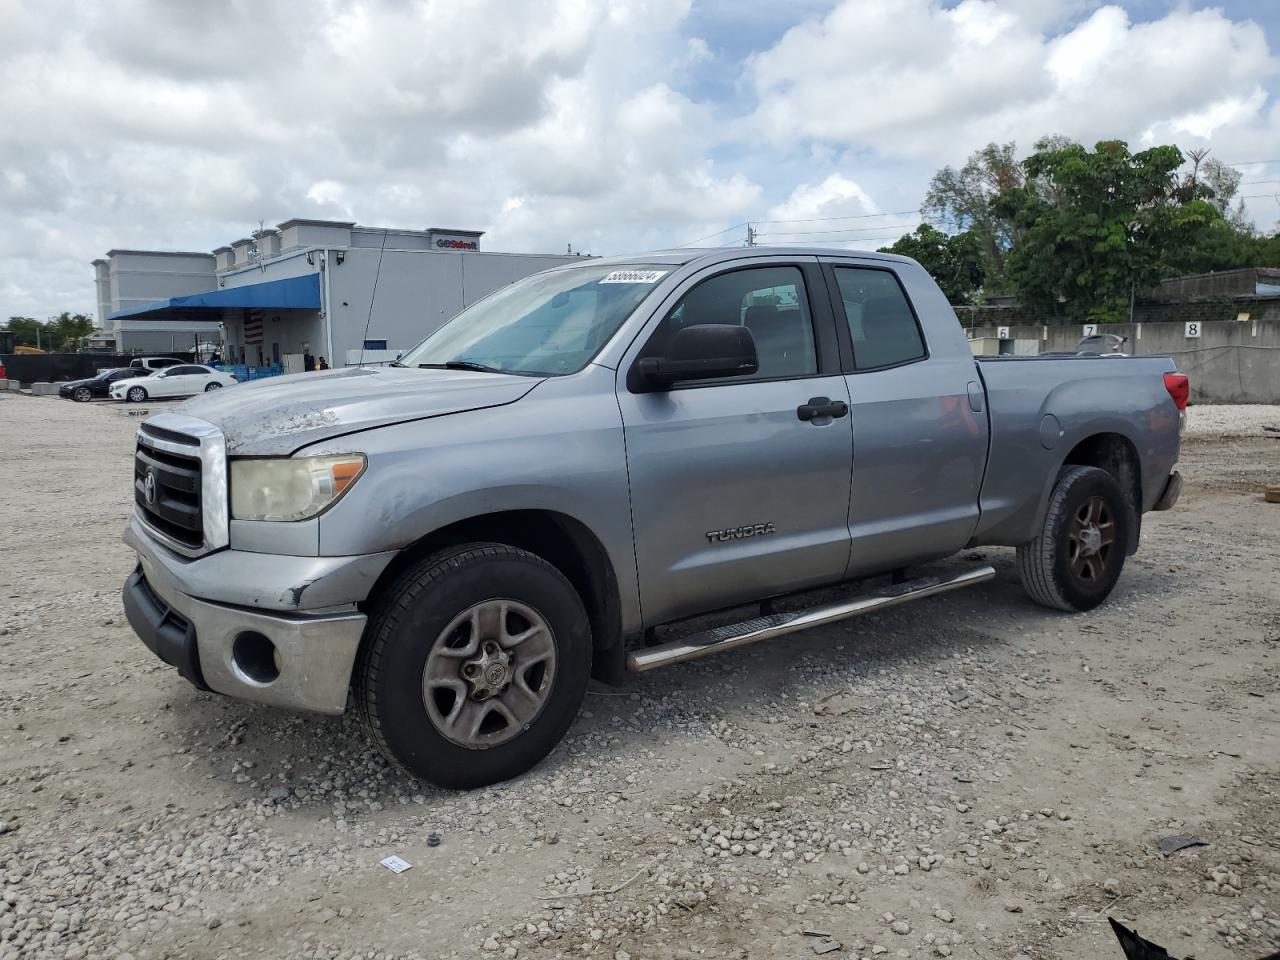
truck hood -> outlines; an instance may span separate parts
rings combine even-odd
[[[229,455],[287,455],[315,442],[377,427],[507,404],[518,400],[540,383],[541,378],[467,371],[381,367],[366,367],[270,377],[200,395],[178,406],[179,411],[208,421],[223,429]]]

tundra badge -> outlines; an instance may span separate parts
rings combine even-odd
[[[767,522],[740,526],[718,530],[707,531],[705,535],[709,543],[723,542],[775,533],[776,529],[772,522]]]

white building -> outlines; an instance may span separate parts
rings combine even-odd
[[[444,229],[408,230],[363,227],[350,222],[292,219],[206,254],[114,250],[95,264],[101,322],[121,351],[191,350],[196,340],[223,339],[226,361],[261,367],[307,353],[325,357],[335,368],[355,361],[362,350],[404,351],[467,306],[496,289],[525,276],[578,258],[570,256],[493,253],[479,251],[480,231]]]
[[[160,352],[191,351],[197,340],[219,339],[220,331],[217,318],[202,317],[159,324],[139,324],[128,318],[132,311],[164,299],[213,289],[217,286],[214,255],[207,253],[113,249],[104,258],[93,261],[100,328],[91,339],[91,344],[122,352]]]

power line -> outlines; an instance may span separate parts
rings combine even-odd
[[[751,223],[825,223],[829,220],[868,220],[882,216],[909,216],[913,214],[919,214],[920,210],[898,210],[889,214],[859,214],[847,216],[807,216],[791,220],[751,220]]]
[[[887,229],[910,229],[916,227],[915,223],[904,223],[902,224],[879,224],[871,227],[853,228],[842,228],[826,230],[781,231],[765,233],[759,236],[791,236],[822,235],[842,233],[861,233]]]
[[[853,243],[866,245],[898,240],[901,236],[895,235],[878,237],[838,239],[826,242],[835,243],[848,244]],[[820,242],[797,240],[795,241],[768,241],[763,245],[772,246],[796,245],[803,246],[819,246]]]
[[[709,239],[742,227],[747,225],[745,221],[725,228],[714,233],[679,244],[679,247],[683,247]]]

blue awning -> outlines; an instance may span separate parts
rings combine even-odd
[[[219,312],[226,309],[290,309],[319,310],[321,305],[319,275],[309,274],[303,276],[215,290],[208,292],[175,297],[111,313],[110,319],[126,318],[143,319],[217,319],[204,311]]]

